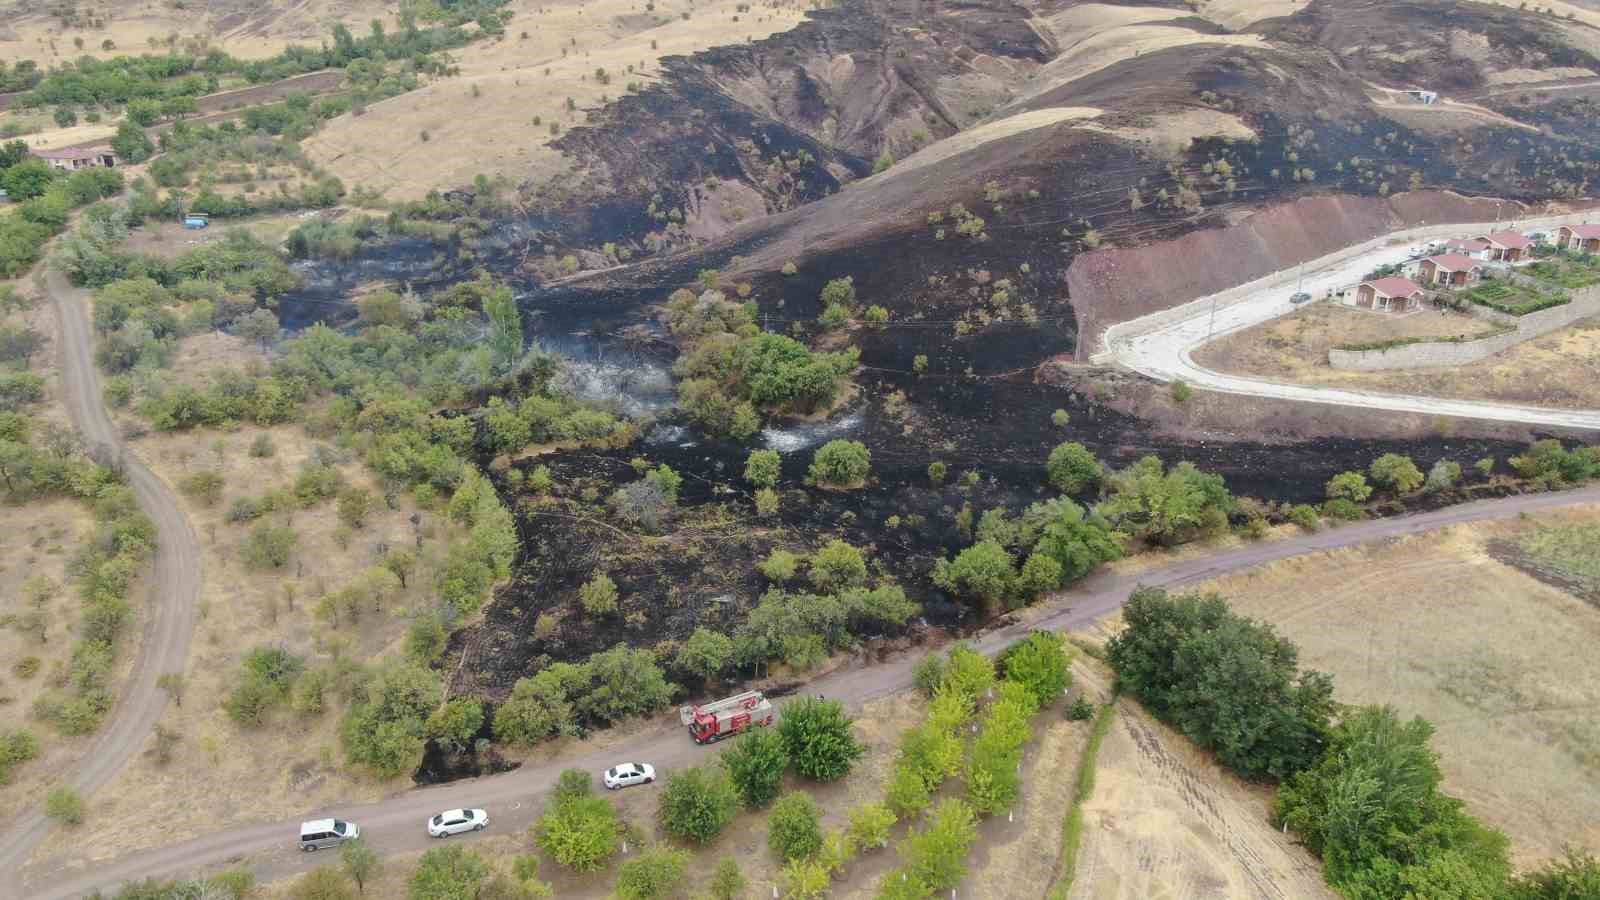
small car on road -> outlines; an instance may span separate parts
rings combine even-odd
[[[441,838],[470,831],[480,831],[489,825],[489,817],[484,809],[453,809],[436,814],[428,821],[427,830],[430,837]]]
[[[603,783],[607,789],[614,790],[631,785],[652,783],[655,779],[655,769],[648,763],[623,763],[606,771],[603,776]]]
[[[360,836],[360,828],[354,823],[329,818],[303,822],[300,831],[299,846],[302,851],[313,852],[320,849],[333,847]]]
[[[1306,292],[1295,292],[1290,299],[1292,304],[1298,305],[1312,300],[1312,295]]]

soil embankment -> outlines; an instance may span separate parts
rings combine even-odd
[[[1512,220],[1531,211],[1525,204],[1422,190],[1385,198],[1329,195],[1303,198],[1264,208],[1227,227],[1202,230],[1137,248],[1097,250],[1077,256],[1067,273],[1068,290],[1082,330],[1078,352],[1096,345],[1106,328],[1254,280],[1398,229],[1434,222]]]

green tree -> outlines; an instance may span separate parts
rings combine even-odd
[[[483,294],[483,307],[489,322],[489,333],[487,344],[491,353],[495,372],[500,375],[510,372],[523,357],[524,337],[520,312],[511,289],[506,286],[497,284],[487,288]]]
[[[359,488],[348,488],[340,493],[337,508],[338,516],[341,522],[352,529],[363,528],[373,507],[373,498],[369,491]]]
[[[1061,583],[1075,581],[1086,576],[1101,563],[1121,558],[1123,550],[1118,538],[1102,517],[1086,515],[1082,507],[1065,498],[1058,498],[1043,504],[1032,505],[1024,517],[1024,524],[1038,529],[1038,537],[1033,547],[1034,554],[1047,556],[1061,565]]]
[[[582,676],[577,667],[566,663],[548,667],[531,677],[519,679],[514,685],[510,696],[495,710],[493,725],[495,739],[505,743],[529,745],[559,734],[576,733],[575,713],[572,697],[574,685]]]
[[[1085,446],[1076,442],[1065,442],[1052,449],[1047,462],[1047,474],[1052,485],[1066,494],[1080,494],[1096,486],[1101,482],[1104,473],[1101,464]]]
[[[754,450],[748,455],[744,475],[745,479],[755,488],[770,488],[775,486],[781,474],[781,457],[776,450]]]
[[[1144,458],[1112,479],[1114,495],[1099,505],[1097,511],[1121,530],[1162,545],[1178,543],[1226,529],[1228,515],[1236,504],[1220,476],[1203,472],[1190,463],[1182,462],[1167,471],[1155,456]]]
[[[484,723],[484,714],[481,702],[475,698],[458,697],[450,700],[431,713],[425,723],[424,736],[459,752],[470,746]]]
[[[581,872],[598,871],[619,849],[623,829],[614,807],[604,798],[591,795],[554,799],[533,827],[535,843],[560,864]]]
[[[1424,475],[1409,457],[1393,453],[1389,453],[1381,456],[1372,463],[1369,472],[1372,483],[1398,494],[1409,493],[1421,487],[1424,482]]]
[[[783,739],[786,752],[796,771],[805,777],[819,781],[832,781],[844,777],[866,750],[854,737],[852,722],[839,702],[807,697],[788,703],[779,721],[778,730]]]
[[[1371,496],[1372,491],[1364,474],[1350,471],[1337,474],[1326,484],[1326,495],[1329,500],[1342,500],[1354,503],[1362,503]]]
[[[712,900],[737,900],[742,897],[747,886],[747,881],[737,860],[726,856],[717,864],[709,890]]]
[[[610,650],[591,655],[582,668],[582,677],[588,688],[575,698],[579,714],[606,721],[617,721],[632,716],[651,713],[665,706],[676,688],[666,680],[651,650],[635,649],[619,644]]]
[[[865,803],[850,809],[847,835],[850,844],[859,851],[879,849],[887,846],[892,828],[897,821],[895,814],[885,803]]]
[[[1546,862],[1538,869],[1521,874],[1513,880],[1509,900],[1593,900],[1600,897],[1600,860],[1590,853],[1568,846],[1562,858]]]
[[[678,895],[682,887],[691,855],[686,851],[658,845],[622,864],[619,870],[615,893],[618,900],[660,900]]]
[[[10,783],[12,771],[17,766],[37,757],[39,752],[39,743],[32,733],[21,729],[13,729],[0,732],[0,786]]]
[[[4,187],[9,197],[15,201],[29,200],[43,195],[50,186],[55,177],[55,172],[43,159],[30,158],[14,165],[0,173],[0,187]]]
[[[970,806],[958,799],[947,799],[939,803],[930,814],[927,825],[910,833],[900,846],[900,854],[910,880],[932,892],[945,892],[956,886],[967,872],[964,862],[969,847],[976,838],[976,817]]]
[[[241,556],[247,566],[253,569],[280,569],[286,565],[293,551],[297,537],[295,531],[289,527],[260,522],[254,528],[241,547]]]
[[[708,680],[715,678],[725,671],[733,660],[734,650],[733,640],[725,634],[701,626],[696,628],[689,638],[679,648],[676,659],[678,666]]]
[[[360,837],[342,844],[340,852],[342,869],[349,878],[356,882],[359,892],[364,894],[364,887],[366,883],[375,879],[381,871],[381,859],[367,843],[365,838]]]
[[[579,593],[580,602],[586,611],[593,615],[607,615],[616,611],[618,604],[618,587],[606,573],[602,572],[597,574],[581,587]]]
[[[726,771],[713,765],[704,765],[675,772],[668,776],[661,794],[658,815],[662,829],[672,835],[704,844],[715,838],[732,820],[737,811],[738,796]]]
[[[48,817],[64,825],[75,826],[82,823],[85,813],[85,805],[81,796],[73,789],[64,785],[53,788],[47,795],[45,802],[45,812]]]
[[[936,563],[932,576],[934,583],[951,592],[995,603],[1004,602],[1014,591],[1016,580],[1013,558],[1002,545],[987,539],[963,550],[952,561],[940,560]]]
[[[768,819],[768,843],[771,850],[785,861],[808,858],[816,854],[822,844],[822,833],[820,825],[820,810],[810,795],[803,792],[791,792],[778,799],[774,805]]]
[[[297,900],[353,900],[354,895],[350,893],[348,880],[341,870],[332,866],[324,866],[312,870],[296,881],[291,895]]]
[[[113,150],[124,163],[137,164],[146,161],[154,151],[154,145],[143,129],[133,122],[125,120],[119,126],[110,143]]]
[[[1047,706],[1063,695],[1067,687],[1071,684],[1070,657],[1061,634],[1053,631],[1035,630],[1027,637],[1010,645],[998,658],[997,666],[1006,680],[1022,685],[1029,693],[1038,707]]]
[[[860,550],[841,540],[834,539],[810,557],[809,577],[814,586],[821,592],[834,592],[842,589],[860,586],[866,582],[867,574],[866,562]]]
[[[424,853],[409,883],[408,894],[410,900],[475,900],[491,873],[489,867],[479,855],[457,845],[431,849]]]
[[[863,443],[837,439],[828,442],[814,454],[809,473],[812,480],[817,484],[845,488],[857,486],[864,482],[870,473],[871,454]]]
[[[744,805],[750,808],[766,807],[776,797],[789,764],[789,760],[784,739],[775,729],[758,728],[748,731],[737,739],[732,747],[721,754],[720,761],[727,770],[734,787]]]

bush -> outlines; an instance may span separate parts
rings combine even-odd
[[[748,455],[744,475],[745,479],[755,488],[770,488],[776,485],[781,473],[781,457],[776,450],[755,450]]]
[[[1085,446],[1076,442],[1065,442],[1054,448],[1049,455],[1046,468],[1051,484],[1059,490],[1068,494],[1080,494],[1098,485],[1104,476],[1101,464]]]
[[[789,759],[783,737],[777,731],[767,728],[756,728],[737,738],[733,746],[721,754],[720,761],[725,768],[740,799],[747,808],[759,808],[767,806],[777,796]]]
[[[1322,514],[1329,518],[1345,521],[1355,521],[1365,518],[1366,512],[1364,508],[1356,503],[1344,498],[1329,499],[1322,506]]]
[[[489,867],[479,855],[458,845],[431,849],[424,853],[410,880],[408,894],[409,900],[460,900],[477,897],[491,874]]]
[[[709,680],[721,674],[732,661],[734,650],[733,641],[728,635],[701,626],[697,628],[678,650],[676,662],[679,667]]]
[[[1087,721],[1095,716],[1095,706],[1082,695],[1073,700],[1066,710],[1066,718],[1070,721]]]
[[[58,786],[48,793],[45,803],[45,812],[48,817],[66,826],[75,826],[83,822],[85,811],[84,801],[74,789],[66,786]]]
[[[351,488],[341,492],[338,499],[337,512],[339,520],[345,525],[353,529],[363,528],[373,507],[373,499],[371,493],[365,489]]]
[[[241,547],[241,557],[249,568],[260,570],[282,568],[287,564],[296,542],[296,532],[290,528],[263,522],[256,525]]]
[[[1147,456],[1112,478],[1113,496],[1099,505],[1097,512],[1121,530],[1155,543],[1168,545],[1219,532],[1226,528],[1229,514],[1234,510],[1235,501],[1220,476],[1202,471],[1189,462],[1182,462],[1167,470],[1157,457]]]
[[[975,814],[969,805],[958,799],[946,799],[933,810],[925,827],[911,832],[901,844],[899,851],[908,880],[926,891],[942,893],[955,887],[966,874],[965,857],[977,834]],[[884,879],[894,879],[899,873],[889,872]]]
[[[895,814],[887,805],[878,803],[866,803],[853,808],[849,815],[849,827],[847,832],[849,843],[859,851],[883,848],[887,846],[892,827],[897,821]]]
[[[1181,379],[1172,381],[1171,388],[1171,396],[1174,401],[1181,404],[1186,402],[1192,398],[1193,394],[1192,388],[1185,382]]]
[[[587,796],[553,798],[545,812],[535,823],[533,830],[535,843],[558,863],[581,872],[598,871],[619,850],[623,827],[613,806],[603,797]]]
[[[1023,686],[1032,697],[1037,708],[1047,706],[1063,694],[1072,681],[1069,669],[1070,657],[1066,650],[1063,637],[1058,632],[1037,630],[1026,638],[1012,644],[1001,653],[997,661],[997,667],[1006,680]]]
[[[758,516],[762,518],[770,518],[778,513],[780,502],[780,495],[772,488],[763,488],[756,491],[754,497],[755,508]]]
[[[592,615],[606,615],[616,612],[618,605],[618,590],[614,581],[606,573],[598,573],[580,588],[579,594],[580,602],[585,610]]]
[[[866,750],[854,738],[851,720],[844,712],[840,702],[806,697],[790,703],[779,720],[778,731],[783,739],[786,752],[795,770],[804,777],[819,781],[833,781],[845,776]]]
[[[945,664],[943,658],[936,654],[927,654],[916,665],[913,673],[914,685],[925,697],[932,698],[942,683],[945,675]]]
[[[1424,476],[1410,458],[1399,454],[1385,454],[1374,461],[1369,470],[1372,482],[1378,486],[1392,491],[1398,494],[1409,493],[1421,487],[1424,482]]]
[[[678,895],[686,875],[690,854],[686,851],[659,846],[647,850],[638,857],[623,863],[619,869],[615,895],[620,900],[657,900]]]
[[[743,895],[747,885],[747,881],[737,860],[726,856],[718,863],[709,889],[712,900],[736,900]]]
[[[766,559],[757,565],[758,570],[769,580],[780,584],[791,580],[797,572],[801,557],[782,548],[774,548]]]
[[[871,452],[861,442],[836,439],[829,442],[815,452],[809,471],[811,479],[818,484],[844,488],[857,486],[863,483],[870,473]]]
[[[180,491],[205,506],[214,506],[221,497],[224,481],[220,473],[213,471],[201,471],[186,477],[180,481]]]
[[[867,566],[860,550],[841,540],[834,539],[810,557],[809,579],[820,592],[831,593],[848,588],[862,586],[867,580]]]
[[[774,805],[768,820],[768,847],[783,860],[788,861],[808,858],[816,854],[822,844],[819,809],[809,794],[802,792],[793,792],[783,796]]]
[[[347,878],[340,870],[330,866],[323,866],[309,872],[296,881],[292,890],[293,900],[353,900],[354,896]]]
[[[812,859],[793,859],[780,870],[778,881],[783,896],[789,900],[820,900],[828,896],[830,885],[830,872],[820,861]]]
[[[935,487],[939,487],[943,485],[947,477],[948,471],[947,465],[942,462],[936,461],[929,464],[927,471],[930,483]]]
[[[938,560],[931,577],[935,584],[956,594],[973,597],[992,603],[1004,602],[1016,587],[1016,574],[1012,556],[997,541],[985,540],[963,550],[952,561]]]
[[[1428,472],[1424,485],[1425,489],[1431,493],[1447,490],[1455,486],[1460,480],[1462,473],[1462,468],[1460,464],[1450,460],[1442,459],[1435,462]]]
[[[14,729],[0,732],[0,785],[9,784],[15,767],[36,757],[39,752],[39,742],[30,732],[20,729]]]
[[[1175,726],[1204,749],[1216,752],[1220,761],[1246,777],[1285,778],[1315,763],[1320,755],[1332,714],[1332,680],[1320,672],[1297,670],[1297,648],[1270,627],[1234,614],[1220,596],[1193,594],[1172,597],[1160,589],[1138,589],[1124,606],[1125,630],[1107,644],[1107,659],[1122,686],[1140,698],[1152,713]]]
[[[732,820],[737,811],[738,796],[726,771],[713,765],[703,765],[670,774],[661,793],[658,815],[662,829],[669,834],[703,844],[715,838]]]
[[[1311,532],[1318,530],[1320,523],[1320,519],[1316,509],[1312,506],[1307,504],[1296,504],[1290,511],[1288,517],[1290,521],[1306,531]]]
[[[1371,495],[1373,489],[1368,485],[1366,476],[1360,472],[1347,471],[1334,476],[1326,485],[1326,495],[1329,500],[1344,500],[1357,504],[1365,502]]]

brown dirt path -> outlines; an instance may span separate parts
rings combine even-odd
[[[198,542],[171,489],[125,449],[117,429],[103,404],[99,377],[93,361],[93,340],[88,309],[88,291],[73,288],[61,273],[48,269],[43,280],[55,307],[59,325],[61,378],[65,404],[91,455],[104,464],[120,465],[142,509],[156,525],[158,546],[145,602],[146,624],[140,654],[109,718],[90,749],[72,771],[63,773],[61,781],[87,797],[119,772],[139,752],[167,704],[167,695],[156,687],[157,678],[164,672],[184,670],[194,625],[201,580]],[[0,839],[0,872],[17,872],[36,846],[45,838],[53,824],[36,808],[17,817]]]

